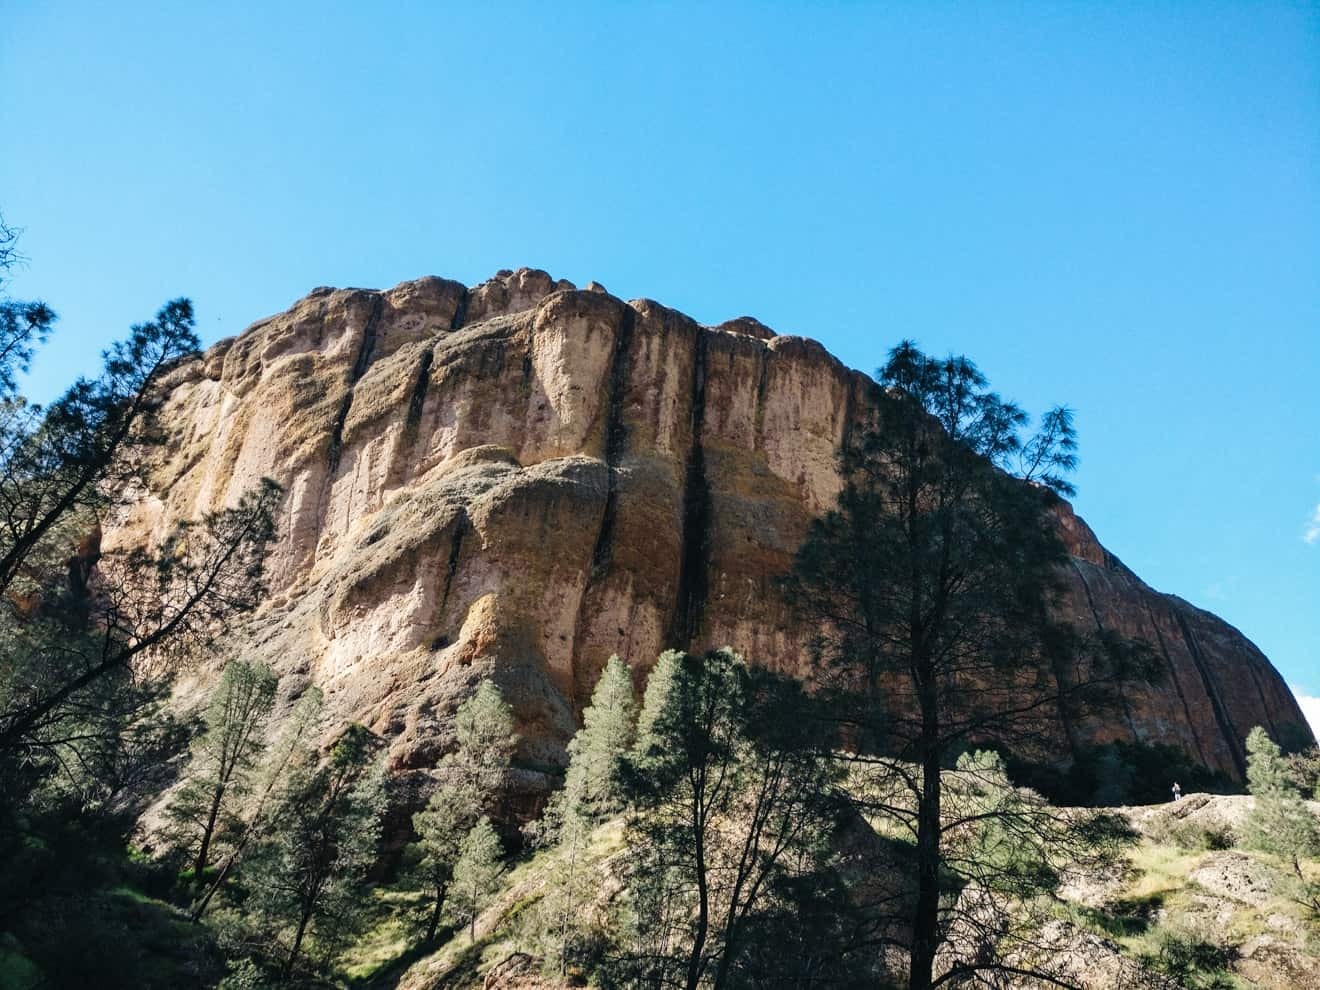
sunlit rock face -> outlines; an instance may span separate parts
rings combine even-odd
[[[731,646],[752,661],[810,680],[809,629],[796,622],[777,586],[813,515],[830,507],[840,487],[835,455],[874,398],[869,379],[844,367],[813,340],[778,334],[747,316],[710,328],[650,300],[620,301],[593,282],[586,291],[526,268],[471,287],[433,277],[385,291],[317,289],[286,312],[256,324],[173,372],[161,420],[172,434],[150,488],[106,534],[108,545],[159,537],[171,522],[225,506],[267,474],[285,486],[279,542],[270,561],[270,600],[229,646],[272,663],[290,685],[319,684],[335,716],[359,720],[388,740],[395,771],[429,769],[448,745],[447,716],[480,676],[495,676],[520,717],[523,767],[555,767],[606,658],[617,652],[643,672],[664,648]],[[1155,688],[1127,690],[1119,718],[1059,720],[1060,750],[1112,737],[1174,744],[1210,767],[1240,777],[1244,734],[1254,725],[1306,724],[1283,681],[1257,648],[1218,618],[1153,590],[1104,550],[1088,527],[1064,506],[1059,522],[1073,556],[1067,607],[1077,623],[1143,638],[1169,663],[1170,675]]]

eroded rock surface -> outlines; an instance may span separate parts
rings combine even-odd
[[[265,474],[286,487],[280,541],[271,561],[271,600],[233,645],[273,663],[290,684],[317,682],[336,714],[360,720],[389,740],[395,770],[431,768],[447,744],[446,716],[479,678],[490,672],[515,705],[522,726],[524,767],[554,766],[607,657],[616,651],[643,671],[666,647],[732,646],[752,661],[810,679],[806,629],[796,623],[776,587],[812,516],[830,506],[840,486],[835,456],[870,399],[871,383],[807,338],[780,335],[748,317],[709,328],[650,300],[620,301],[592,282],[586,291],[526,268],[472,287],[432,277],[382,291],[321,289],[173,372],[163,420],[172,431],[169,453],[147,493],[105,534],[108,545],[159,537],[171,522],[228,504]],[[1162,686],[1128,691],[1120,721],[1059,720],[1061,746],[1119,738],[1174,744],[1211,767],[1240,777],[1247,729],[1305,723],[1287,688],[1262,653],[1228,624],[1173,597],[1154,592],[1102,547],[1086,524],[1065,509],[1060,521],[1073,554],[1071,608],[1077,621],[1144,638],[1168,661],[1171,675]]]

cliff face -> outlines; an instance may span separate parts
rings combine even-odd
[[[446,715],[479,677],[492,673],[519,712],[524,761],[555,765],[607,657],[616,652],[644,669],[664,648],[732,646],[752,661],[809,678],[806,638],[775,588],[814,514],[830,507],[840,485],[834,458],[867,398],[866,377],[844,367],[813,340],[775,334],[750,317],[710,328],[646,299],[624,304],[594,284],[581,292],[538,271],[503,272],[475,289],[432,277],[380,291],[322,289],[174,372],[162,418],[172,438],[151,487],[106,536],[110,544],[151,538],[178,519],[223,506],[265,474],[286,486],[280,541],[271,561],[271,600],[233,642],[270,662],[293,684],[308,680],[322,686],[332,710],[387,736],[396,771],[431,767],[446,744]],[[1122,738],[1174,744],[1211,767],[1241,776],[1241,737],[1255,724],[1305,723],[1288,689],[1260,651],[1218,618],[1154,591],[1103,549],[1086,524],[1065,510],[1060,520],[1073,555],[1069,606],[1077,620],[1141,637],[1167,657],[1173,674],[1158,688],[1128,690],[1121,722],[1060,726],[1060,739]]]

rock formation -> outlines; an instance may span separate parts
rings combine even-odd
[[[830,506],[840,486],[835,457],[868,394],[867,381],[806,338],[778,335],[748,316],[711,328],[649,300],[621,302],[593,282],[586,291],[527,269],[501,273],[473,289],[435,277],[404,283],[388,291],[322,289],[172,372],[163,417],[171,439],[150,487],[105,534],[107,546],[160,536],[172,521],[223,506],[266,474],[286,487],[280,541],[271,559],[271,600],[231,645],[271,661],[291,685],[315,681],[336,713],[362,721],[387,738],[396,772],[432,767],[447,744],[446,715],[479,677],[491,672],[520,715],[524,767],[555,766],[607,656],[617,652],[644,670],[665,647],[731,646],[754,662],[810,678],[805,629],[797,625],[776,587],[813,515]],[[1292,696],[1266,658],[1233,627],[1179,599],[1153,591],[1102,547],[1086,524],[1065,509],[1059,520],[1073,554],[1070,605],[1077,620],[1143,638],[1168,660],[1172,674],[1158,688],[1127,690],[1121,722],[1059,727],[1074,746],[1110,737],[1173,744],[1211,768],[1241,776],[1243,736],[1252,725],[1306,724]]]

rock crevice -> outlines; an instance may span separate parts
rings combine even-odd
[[[694,341],[690,421],[691,441],[685,464],[682,503],[681,547],[675,610],[670,636],[670,644],[689,650],[697,636],[708,589],[708,549],[711,520],[711,494],[706,472],[703,432],[705,424],[708,339],[705,331],[697,330]]]
[[[1246,760],[1243,740],[1245,735],[1234,725],[1222,698],[1219,687],[1200,650],[1196,638],[1181,611],[1174,607],[1173,614],[1188,650],[1201,677],[1204,689],[1212,707],[1221,737],[1226,743],[1239,779],[1245,779],[1246,769]]]
[[[602,575],[610,560],[616,515],[618,510],[619,474],[627,445],[628,433],[624,412],[628,383],[628,375],[632,353],[632,339],[635,327],[635,311],[629,306],[623,306],[616,334],[608,379],[607,415],[604,433],[604,460],[608,470],[606,499],[598,535],[592,552],[592,575],[597,578]]]

